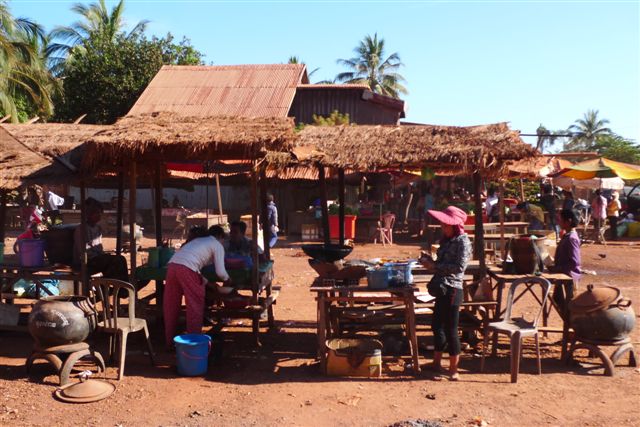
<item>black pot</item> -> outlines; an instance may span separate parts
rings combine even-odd
[[[635,314],[630,299],[622,297],[619,289],[607,286],[595,288],[590,284],[585,292],[580,294],[570,302],[569,306],[571,313],[571,325],[577,337],[590,340],[605,341],[618,341],[626,339],[635,326]]]
[[[354,248],[350,246],[333,244],[328,245],[322,244],[306,244],[302,246],[302,251],[310,257],[316,260],[326,262],[334,262],[343,259],[351,253]]]
[[[79,343],[85,340],[95,328],[96,312],[88,297],[79,296],[53,296],[44,298],[34,304],[28,320],[29,331],[39,348],[46,348],[63,345]]]

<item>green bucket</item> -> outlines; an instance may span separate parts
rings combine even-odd
[[[156,247],[154,248],[149,248],[148,253],[149,253],[148,260],[148,266],[151,267],[156,268],[160,267],[160,250],[161,248]]]
[[[172,248],[168,247],[163,247],[158,249],[160,249],[159,263],[160,261],[160,267],[163,267],[167,265],[172,257],[176,251]]]

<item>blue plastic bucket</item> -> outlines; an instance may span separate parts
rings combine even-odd
[[[371,289],[385,289],[389,287],[389,282],[391,278],[392,270],[386,266],[379,268],[368,268],[366,272],[367,276],[368,286]]]
[[[211,336],[204,334],[186,334],[174,337],[174,343],[176,347],[177,363],[177,370],[180,375],[187,376],[197,376],[206,374],[208,367],[208,356],[211,349]]]
[[[22,239],[18,241],[18,248],[20,265],[24,267],[40,267],[45,265],[44,254],[44,240],[38,239]]]

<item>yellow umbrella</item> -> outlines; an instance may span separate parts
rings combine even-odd
[[[563,176],[581,180],[596,178],[606,178],[619,177],[626,180],[640,179],[640,166],[615,161],[604,158],[597,158],[578,163],[567,168],[553,175],[558,176]]]

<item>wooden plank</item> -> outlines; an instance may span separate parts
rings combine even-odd
[[[4,189],[0,189],[0,243],[4,244],[5,234],[6,211],[7,209],[7,191]]]
[[[137,166],[135,161],[133,158],[130,163],[129,190],[129,220],[130,254],[130,282],[135,284],[135,273],[137,261],[137,246],[135,238],[136,214],[137,177]]]
[[[116,224],[116,254],[119,255],[122,253],[122,234],[123,222],[124,200],[124,174],[122,171],[118,173],[118,186],[117,201]]]
[[[155,228],[156,246],[158,247],[162,246],[163,242],[162,233],[162,208],[163,192],[161,170],[162,163],[156,163],[155,168],[154,191],[155,189],[155,199],[154,203],[155,207]]]
[[[260,213],[262,221],[263,234],[263,238],[264,256],[266,260],[271,260],[270,247],[269,248],[270,236],[270,226],[268,217],[267,196],[267,183],[266,170],[264,166],[260,168]],[[257,239],[257,235],[254,235],[255,239]]]
[[[87,239],[86,192],[86,185],[83,179],[80,184],[80,202],[81,220],[80,224],[81,230],[80,237],[81,248],[82,248],[80,253],[81,257],[80,261],[81,267],[81,279],[82,289],[74,289],[74,293],[81,294],[88,296],[89,294],[89,274],[87,264],[87,253],[86,249]]]
[[[345,173],[343,168],[339,168],[338,172],[339,194],[338,192],[339,200],[339,244],[342,246],[345,242],[345,223],[344,225],[345,217],[345,194],[346,190],[345,185]]]
[[[251,254],[253,261],[253,265],[251,278],[252,290],[252,304],[257,304],[258,300],[259,282],[259,273],[258,250],[257,242],[258,230],[258,217],[257,194],[258,193],[257,186],[258,175],[256,170],[257,164],[254,162],[252,167],[251,174],[250,202],[252,219],[252,233],[253,239],[252,243]],[[263,233],[267,233],[267,230],[263,230]]]
[[[324,243],[328,246],[330,243],[330,235],[329,220],[327,196],[327,188],[326,183],[325,170],[322,165],[318,164],[317,166],[319,173],[321,199],[322,219],[324,239]]]
[[[486,269],[485,263],[484,243],[483,236],[484,232],[483,228],[482,213],[481,186],[482,181],[479,172],[474,172],[473,177],[474,205],[475,218],[474,241],[474,259],[479,260],[482,273]]]

